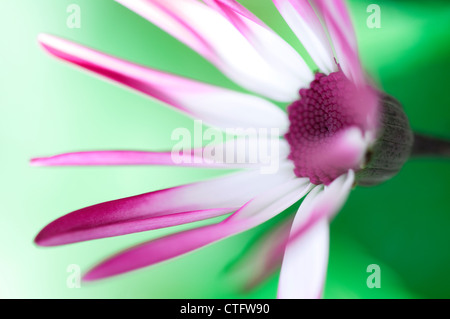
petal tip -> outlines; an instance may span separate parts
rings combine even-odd
[[[95,271],[93,271],[94,269],[89,271],[80,279],[84,282],[91,282],[96,281],[102,279],[102,277],[97,275]]]
[[[52,41],[57,40],[58,38],[52,35],[45,33],[40,33],[39,35],[38,33],[37,39],[38,43],[44,47],[45,48],[49,47]]]
[[[29,165],[32,166],[36,167],[45,166],[42,160],[42,158],[32,158],[31,160],[30,158]]]
[[[48,238],[45,237],[47,237],[45,233],[45,228],[39,232],[36,236],[34,240],[34,243],[39,246],[44,247],[48,247],[53,246],[48,242]]]

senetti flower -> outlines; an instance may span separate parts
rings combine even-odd
[[[262,224],[303,199],[296,215],[270,235],[271,241],[264,256],[277,256],[282,262],[278,294],[280,298],[321,298],[327,268],[329,243],[329,222],[340,209],[354,186],[379,184],[396,174],[410,154],[413,138],[407,119],[397,101],[378,90],[365,74],[359,60],[355,34],[344,2],[339,0],[274,0],[274,4],[310,55],[317,68],[311,69],[291,46],[239,3],[233,0],[117,0],[122,4],[156,25],[197,52],[232,80],[251,93],[241,93],[192,80],[125,61],[51,35],[41,35],[38,40],[48,52],[57,57],[127,86],[160,101],[210,125],[223,129],[232,127],[276,129],[279,134],[266,137],[279,142],[279,167],[276,172],[264,174],[256,165],[191,161],[188,165],[237,168],[241,170],[219,178],[106,202],[72,212],[50,223],[36,236],[36,243],[43,246],[54,246],[178,225],[229,214],[222,222],[173,234],[147,242],[120,253],[101,263],[86,274],[84,280],[97,280],[155,264],[186,253]],[[92,165],[176,165],[170,152],[118,151],[93,151],[72,153],[33,159],[31,164],[39,166]],[[287,113],[275,105],[273,101],[286,103]],[[226,152],[229,145],[225,142],[221,147]],[[187,157],[196,157],[193,151]]]

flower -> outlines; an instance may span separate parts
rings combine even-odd
[[[317,298],[321,296],[327,268],[329,239],[329,222],[342,206],[354,185],[369,185],[381,182],[396,174],[408,157],[412,144],[412,136],[406,116],[394,99],[378,91],[365,75],[359,61],[355,35],[347,9],[342,0],[274,0],[276,7],[307,50],[319,70],[314,73],[294,49],[250,12],[234,0],[117,0],[122,4],[155,24],[196,51],[235,82],[252,93],[241,93],[184,78],[122,60],[51,35],[40,35],[39,40],[46,50],[57,57],[132,88],[209,124],[224,129],[238,126],[246,128],[278,128],[281,135],[268,137],[280,143],[280,167],[276,174],[262,174],[252,166],[228,176],[102,203],[75,211],[50,223],[36,236],[36,243],[43,246],[54,246],[178,225],[233,213],[222,222],[166,236],[129,249],[101,263],[86,274],[84,280],[95,280],[116,275],[167,260],[260,225],[304,198],[296,215],[277,237],[269,255],[283,255],[278,296],[282,298]],[[71,153],[33,159],[31,164],[40,166],[89,165],[175,165],[171,152],[113,151]],[[197,165],[235,168],[241,166],[207,161]],[[289,104],[287,116],[272,100]],[[229,143],[223,143],[223,151],[229,150]],[[195,160],[195,150],[186,156]]]

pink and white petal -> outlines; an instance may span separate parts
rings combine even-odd
[[[42,246],[53,246],[100,238],[122,235],[134,232],[154,229],[182,223],[191,222],[225,214],[235,210],[258,194],[284,182],[292,178],[292,170],[281,169],[279,174],[265,175],[261,174],[257,171],[240,172],[216,179],[171,188],[106,202],[80,209],[64,216],[47,225],[36,237],[35,242]]]
[[[110,258],[100,264],[88,272],[83,279],[88,281],[101,279],[145,267],[174,258],[205,246],[217,241],[247,230],[257,226],[284,210],[301,198],[301,193],[297,189],[303,185],[303,181],[299,181],[294,178],[282,184],[275,187],[271,190],[262,193],[249,203],[245,205],[229,218],[220,223],[190,230],[161,238],[133,247]],[[235,215],[245,216],[245,218],[231,218]],[[265,207],[260,215],[259,212],[261,207]]]
[[[230,21],[255,48],[263,57],[273,65],[290,73],[298,79],[299,87],[307,87],[314,77],[313,73],[300,55],[285,41],[243,6],[234,0],[205,0],[203,1],[219,12]]]
[[[48,52],[66,61],[77,65],[143,93],[164,103],[170,105],[194,118],[202,119],[209,124],[222,128],[238,127],[267,128],[280,128],[285,129],[288,125],[288,120],[285,113],[277,106],[266,100],[255,96],[217,87],[149,68],[126,61],[51,35],[40,34],[39,41]]]
[[[336,169],[340,169],[344,167],[350,167],[361,168],[368,147],[368,143],[360,129],[355,127],[350,127],[338,135],[333,144],[329,147],[328,152],[329,156],[333,158],[333,161],[328,164]]]
[[[290,153],[289,158],[297,163],[295,173],[299,176],[306,176],[308,173],[312,183],[329,185],[335,178],[345,173],[350,169],[358,170],[362,168],[365,162],[365,157],[369,144],[365,136],[359,127],[351,126],[340,131],[333,136],[324,139],[315,145],[307,147],[297,147],[296,151]]]
[[[329,247],[329,221],[341,208],[345,202],[352,188],[355,178],[353,170],[341,176],[323,190],[319,185],[310,192],[301,205],[294,220],[287,244],[280,275],[278,297],[283,299],[294,298],[320,298],[322,294],[325,281],[327,267]]]
[[[98,166],[121,165],[169,165],[192,166],[206,166],[211,163],[206,163],[200,158],[198,160],[193,151],[188,154],[182,154],[179,162],[174,161],[172,152],[129,151],[119,150],[115,151],[89,151],[75,152],[60,154],[48,157],[33,158],[31,161],[31,165],[36,166]]]
[[[219,223],[178,233],[164,237],[133,247],[118,254],[104,261],[89,271],[83,278],[84,281],[92,281],[106,278],[135,270],[174,258],[205,246],[214,242],[225,238],[233,234],[245,230],[242,224],[232,224],[226,225]]]
[[[311,190],[314,185],[310,183],[308,178],[294,178],[293,180],[270,190],[266,191],[266,193],[259,196],[257,199],[249,201],[244,207],[228,218],[230,221],[249,220],[255,220],[258,225],[270,219],[280,212],[286,209],[302,198]],[[280,200],[281,197],[284,200]],[[276,212],[275,215],[272,213]]]
[[[79,229],[75,227],[68,230],[55,229],[65,222],[69,224],[69,215],[57,220],[55,224],[49,224],[36,238],[36,243],[41,246],[55,246],[97,239],[124,235],[134,233],[170,227],[205,220],[235,212],[240,207],[225,207],[223,208],[215,208],[192,211],[188,211],[152,217],[145,217],[141,219],[125,218],[122,220],[113,222],[112,224],[102,223],[92,223]]]
[[[235,0],[204,0],[202,1],[219,11],[228,10],[228,9],[232,10],[242,16],[247,18],[260,25],[266,27],[265,23],[261,21],[261,20],[245,7]],[[243,25],[237,16],[233,15],[228,16],[228,17],[232,23],[235,23],[237,28],[244,27],[245,29],[245,25]],[[232,13],[227,11],[226,11],[223,13]]]
[[[299,83],[290,73],[275,67],[265,60],[264,56],[250,43],[230,21],[214,9],[199,1],[190,0],[115,0],[161,28],[205,57],[231,79],[243,87],[249,90],[275,100],[286,102],[294,100],[298,97]]]
[[[161,152],[139,151],[91,151],[75,152],[60,154],[48,157],[33,158],[30,165],[37,166],[100,166],[123,165],[160,165],[196,167],[227,168],[260,168],[261,171],[264,166],[274,165],[278,165],[286,160],[289,153],[289,144],[284,140],[276,138],[254,138],[250,136],[248,137],[239,137],[218,145],[208,145],[204,148],[192,149],[174,149],[171,151]]]
[[[322,25],[313,8],[310,4],[308,0],[273,0],[279,11],[292,30],[297,36],[316,64],[322,72],[328,74],[338,70],[337,66],[334,60],[334,55],[326,33]]]
[[[356,84],[361,85],[365,84],[365,77],[361,65],[358,52],[356,37],[350,17],[346,6],[343,0],[314,0],[318,10],[324,21],[330,35],[340,66],[349,79],[353,80]]]
[[[329,226],[327,220],[321,220],[304,234],[302,238],[290,244],[285,253],[280,275],[279,284],[278,298],[283,299],[317,299],[321,297],[325,277],[327,269],[329,244]]]
[[[293,220],[293,217],[289,217],[271,229],[244,251],[242,256],[230,266],[228,270],[233,277],[237,279],[241,287],[246,291],[251,290],[266,279],[276,271],[278,270],[281,265],[286,245],[288,241],[289,235]]]

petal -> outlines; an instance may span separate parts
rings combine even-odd
[[[133,151],[90,151],[66,153],[48,157],[33,158],[30,165],[37,166],[81,166],[114,165],[168,165],[202,167],[227,168],[251,168],[260,167],[262,171],[264,166],[278,164],[282,162],[287,158],[289,151],[289,146],[285,140],[275,138],[271,139],[242,139],[231,140],[219,145],[213,145],[193,150],[175,149],[171,151],[163,152]],[[268,151],[263,153],[263,148]]]
[[[321,220],[304,234],[302,238],[290,244],[285,253],[280,275],[278,298],[283,299],[317,299],[321,297],[323,284],[326,273],[328,260],[329,240],[329,228],[327,220]]]
[[[330,161],[329,159],[325,160],[327,164],[339,170],[346,167],[353,167],[360,168],[360,166],[363,161],[368,145],[360,129],[355,127],[351,127],[338,134],[338,135],[333,143],[327,151],[328,156],[333,159]]]
[[[240,93],[206,84],[142,66],[128,62],[54,36],[43,34],[38,37],[40,42],[47,51],[59,58],[82,67],[141,92],[164,103],[168,104],[189,115],[221,128],[247,127],[258,128],[277,128],[284,130],[289,124],[285,113],[271,102],[252,95]]]
[[[281,265],[285,249],[286,243],[288,242],[289,234],[293,220],[293,216],[290,216],[262,235],[256,242],[252,242],[250,247],[247,247],[241,256],[228,267],[227,271],[233,275],[245,291],[250,291],[278,270]]]
[[[208,0],[203,1],[219,12],[231,22],[265,59],[278,68],[290,73],[297,78],[302,87],[308,87],[309,83],[314,79],[314,75],[303,59],[291,46],[244,7],[234,0]]]
[[[259,193],[292,178],[291,170],[284,169],[279,174],[263,175],[256,171],[243,172],[211,180],[157,191],[102,203],[84,208],[68,214],[54,221],[45,227],[36,237],[35,242],[42,246],[53,246],[100,238],[122,235],[140,231],[148,230],[196,221],[221,215],[234,211]]]
[[[333,52],[325,31],[320,21],[308,0],[273,0],[279,11],[292,30],[296,35],[321,71],[327,74],[338,70],[337,66],[334,60]]]
[[[137,151],[85,151],[81,152],[76,152],[60,154],[54,156],[48,157],[33,158],[31,161],[31,165],[36,166],[85,166],[108,165],[177,165],[172,156],[172,152],[159,152]],[[196,166],[195,154],[191,153],[184,157],[184,161],[181,163],[192,163],[192,166]]]
[[[230,236],[244,231],[254,227],[266,221],[287,208],[297,201],[304,195],[303,191],[310,186],[304,184],[303,180],[293,178],[289,181],[261,194],[244,206],[229,218],[220,223],[190,230],[178,233],[154,240],[129,249],[103,262],[94,268],[85,275],[84,280],[88,281],[101,279],[155,264],[184,254]],[[243,218],[233,218],[233,216],[239,216]]]
[[[353,80],[357,84],[364,84],[365,82],[363,70],[362,70],[358,53],[356,37],[350,17],[345,4],[343,0],[314,0],[315,3],[319,12],[323,18],[331,38],[340,66],[349,79]]]
[[[366,152],[369,146],[369,143],[360,128],[355,126],[342,129],[335,134],[309,144],[302,144],[292,139],[296,132],[289,132],[288,138],[294,146],[289,157],[295,164],[295,172],[297,176],[308,176],[313,184],[329,184],[336,178],[345,173],[350,169],[358,170],[363,167],[365,160]]]
[[[301,85],[290,73],[271,65],[264,57],[230,21],[212,8],[199,1],[190,0],[116,0],[161,28],[202,55],[222,71],[228,77],[245,88],[275,100],[286,102],[298,99],[298,91]]]
[[[353,171],[349,171],[349,173],[341,176],[334,181],[324,190],[319,186],[312,190],[305,199],[301,205],[295,218],[290,232],[290,236],[287,244],[280,275],[278,294],[279,298],[321,298],[327,268],[329,244],[329,219],[333,217],[342,207],[349,194],[355,179]]]

